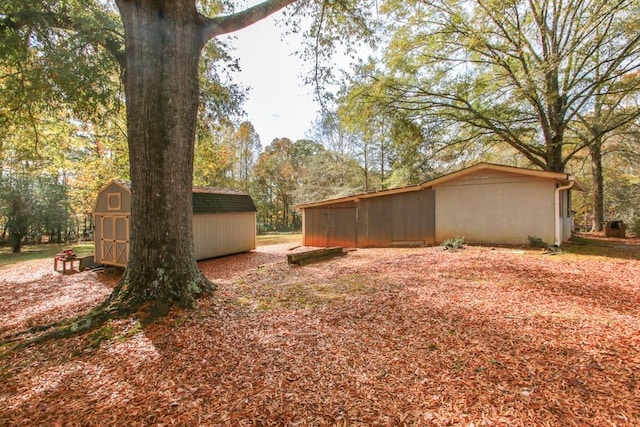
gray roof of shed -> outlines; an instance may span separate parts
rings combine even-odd
[[[242,212],[256,212],[257,210],[252,199],[248,194],[225,189],[194,188],[193,193],[193,213],[219,213]]]
[[[193,187],[193,213],[220,213],[243,212],[256,212],[257,210],[251,197],[246,193],[235,190],[222,188],[200,187]],[[116,184],[130,191],[131,186],[130,182],[119,180],[113,180],[100,190],[100,192],[104,191],[109,185]]]

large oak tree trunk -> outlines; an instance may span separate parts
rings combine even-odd
[[[597,137],[596,139],[589,147],[591,162],[591,169],[593,193],[593,220],[592,231],[602,231],[604,224],[604,182],[602,164],[602,137]]]
[[[134,310],[146,302],[152,302],[156,308],[163,308],[176,301],[185,306],[192,306],[196,295],[213,289],[213,285],[201,274],[193,255],[192,216],[192,188],[194,147],[199,89],[198,84],[198,63],[202,46],[201,23],[193,1],[175,0],[150,1],[138,0],[117,0],[124,24],[126,45],[125,88],[126,93],[132,198],[130,229],[130,258],[123,277],[110,298],[110,304]]]

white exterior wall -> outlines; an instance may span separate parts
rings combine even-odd
[[[199,260],[221,256],[249,251],[256,248],[256,212],[234,212],[232,213],[201,213],[193,215],[194,254],[196,260]]]
[[[554,197],[555,181],[497,171],[482,170],[472,174],[434,186],[436,195],[436,242],[440,243],[449,238],[464,237],[467,242],[473,243],[529,244],[529,236],[541,238],[547,244],[554,244],[555,222]]]

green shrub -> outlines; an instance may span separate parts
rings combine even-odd
[[[454,237],[456,238],[451,238],[444,241],[441,245],[444,249],[453,252],[457,251],[456,250],[464,248],[465,241],[465,237]]]
[[[548,247],[548,244],[544,242],[541,238],[533,236],[528,236],[529,244],[529,246],[537,248],[544,248]]]

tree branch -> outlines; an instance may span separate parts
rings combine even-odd
[[[124,68],[124,38],[122,34],[117,34],[113,29],[103,29],[99,33],[87,31],[84,29],[92,27],[81,19],[75,20],[68,16],[58,15],[52,13],[28,12],[28,13],[8,15],[0,19],[0,31],[5,30],[15,31],[24,27],[29,27],[38,23],[43,23],[51,28],[75,32],[91,43],[102,47],[109,52],[120,66]]]
[[[204,27],[202,31],[202,40],[203,44],[210,39],[220,35],[227,34],[247,27],[265,18],[289,5],[294,3],[299,0],[269,0],[234,14],[212,18],[205,18]]]

